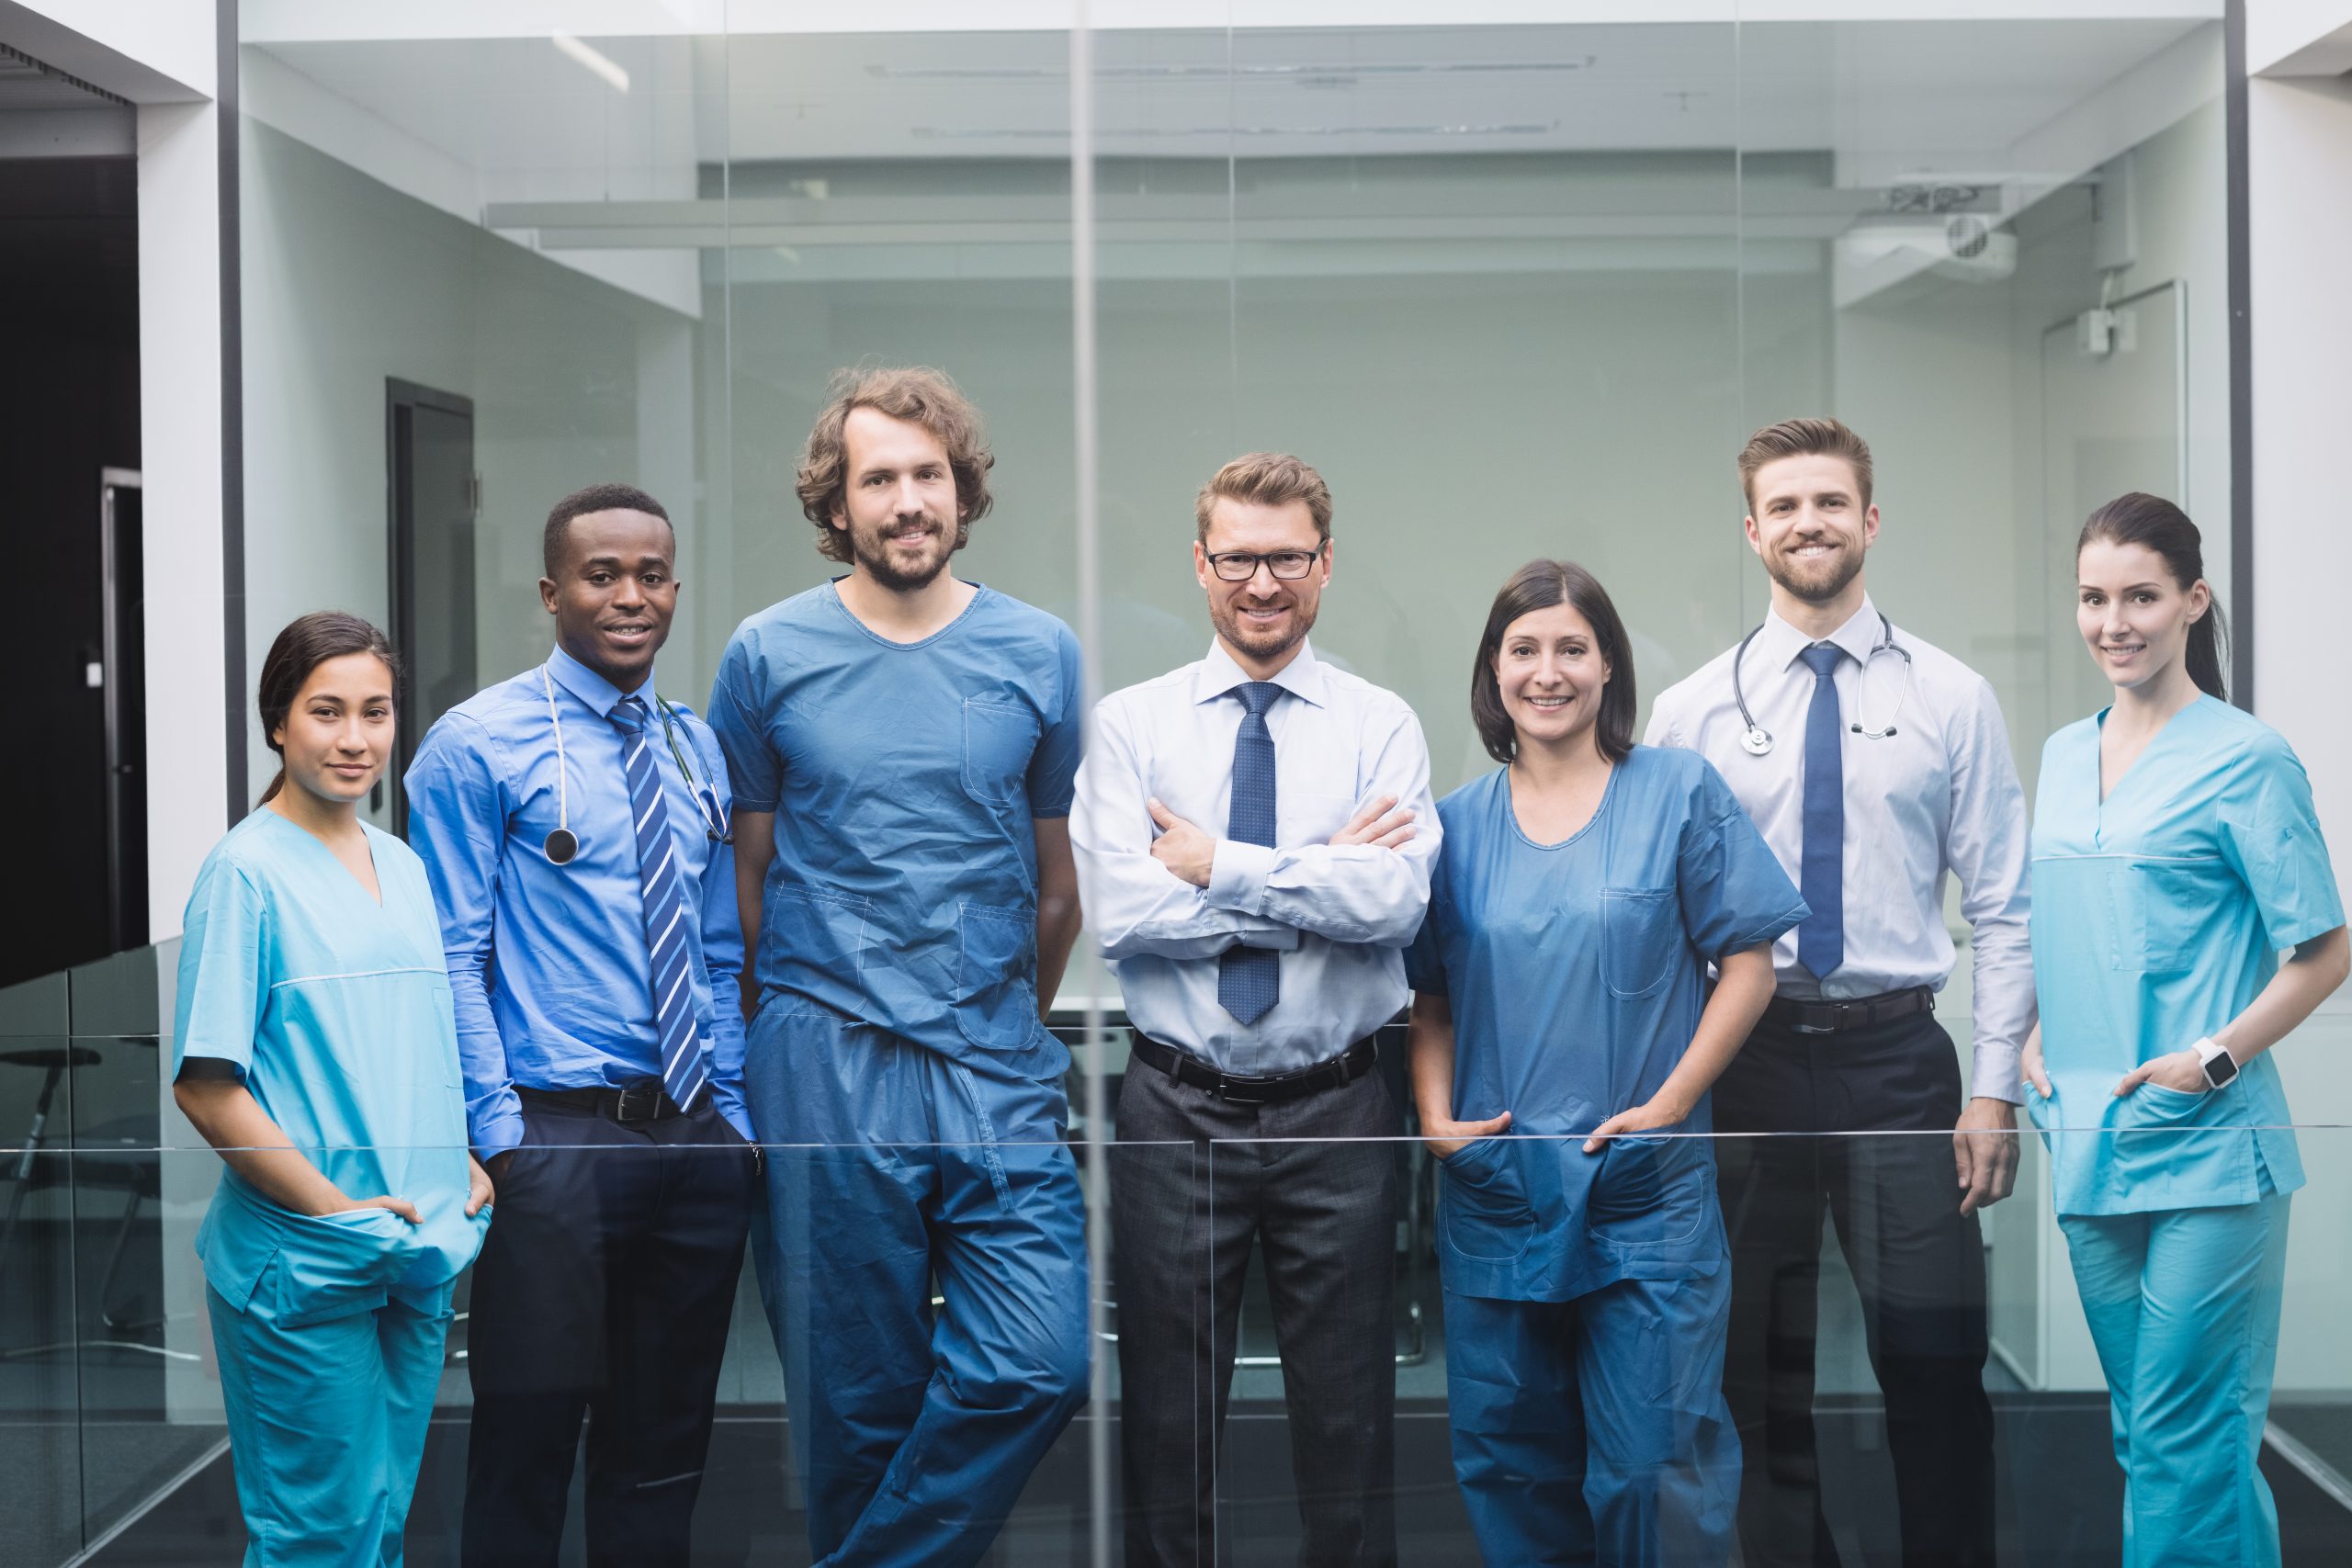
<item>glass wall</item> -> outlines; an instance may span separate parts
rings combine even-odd
[[[1267,3],[1096,8],[1080,40],[1062,7],[1010,8],[942,30],[935,8],[870,6],[837,23],[757,1],[447,7],[243,2],[238,61],[247,669],[293,615],[331,604],[394,625],[422,682],[408,726],[547,658],[541,520],[565,491],[605,479],[650,490],[676,523],[684,598],[658,671],[664,696],[701,708],[729,634],[748,615],[833,575],[793,491],[800,446],[841,367],[916,363],[948,370],[986,414],[998,465],[958,573],[1091,627],[1098,696],[1200,659],[1212,634],[1192,564],[1193,492],[1224,460],[1251,449],[1298,453],[1334,492],[1334,571],[1313,637],[1317,658],[1402,696],[1419,718],[1440,796],[1491,769],[1467,711],[1470,656],[1496,587],[1531,557],[1573,558],[1604,581],[1627,622],[1643,704],[1739,639],[1765,613],[1733,457],[1750,430],[1794,413],[1835,413],[1871,442],[1882,524],[1870,583],[1902,637],[1950,651],[1992,682],[2030,794],[2045,736],[2103,700],[2071,616],[2073,537],[2091,505],[2128,489],[2176,497],[2207,527],[2209,568],[2226,599],[2229,440],[2221,7],[2064,6],[1966,21],[1930,6],[1581,6],[1546,25],[1518,6],[1301,7]],[[153,1122],[150,1181],[57,1207],[75,1182],[18,1183],[72,1247],[17,1339],[103,1339],[85,1309],[125,1292],[105,1258],[117,1224],[159,1296],[126,1321],[141,1457],[94,1454],[105,1378],[10,1383],[32,1429],[84,1431],[75,1504],[41,1528],[48,1562],[113,1524],[109,1488],[146,1497],[220,1438],[220,1393],[189,1239],[218,1166],[167,1102],[150,1021],[108,1048],[106,1092]],[[2120,1483],[2103,1452],[2103,1387],[2032,1139],[2018,1193],[1987,1218],[2006,1561],[2113,1560]],[[1472,1551],[1449,1454],[1436,1167],[1419,1144],[1396,1143],[1397,1518],[1408,1561],[1466,1561]],[[697,1561],[803,1561],[808,1499],[791,1450],[784,1371],[747,1267],[730,1334]],[[2344,1263],[2315,1243],[2294,1257],[2271,1458],[2298,1551],[2334,1538],[2326,1478],[2352,1469],[2340,1416],[2352,1373],[2324,1324]],[[1218,1516],[1238,1562],[1288,1560],[1300,1526],[1283,1370],[1262,1262],[1247,1274]],[[1824,1266],[1817,1362],[1830,1509],[1855,1562],[1894,1551],[1883,1413],[1849,1274],[1832,1245]],[[1107,1338],[1094,1403],[1042,1463],[993,1561],[1089,1561],[1118,1515],[1119,1389]],[[1054,1019],[1081,1051],[1068,1086],[1083,1172],[1256,1153],[1152,1146],[1083,1111],[1130,1069],[1118,980],[1081,935]],[[469,1392],[460,1318],[410,1541],[417,1561],[453,1560]],[[222,1461],[144,1527],[156,1540],[235,1555]],[[2315,1135],[2300,1235],[2339,1232],[2352,1176]],[[1962,958],[1938,1008],[1967,1066],[1970,941],[1954,887],[1948,918]],[[48,1057],[85,1030],[50,1026],[0,1087],[29,1119]],[[2340,1075],[2324,1041],[2296,1041],[2290,1080]],[[1073,150],[1091,146],[1089,223],[1077,223]],[[1388,1029],[1381,1066],[1403,1107],[1402,1029]],[[1090,333],[1073,305],[1080,272],[1093,278]],[[389,788],[368,809],[391,829],[401,803]],[[815,1169],[832,1150],[770,1151]]]

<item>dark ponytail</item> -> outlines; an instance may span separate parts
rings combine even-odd
[[[373,654],[391,674],[396,694],[401,671],[398,657],[388,637],[368,620],[343,612],[323,611],[303,615],[287,626],[276,637],[263,664],[257,686],[257,702],[265,742],[282,758],[282,748],[275,737],[287,721],[297,697],[311,673],[327,660],[356,653]],[[265,805],[280,792],[286,780],[282,765],[259,800]]]
[[[2199,530],[2178,506],[2162,497],[2132,491],[2102,505],[2089,516],[2077,541],[2077,555],[2094,540],[2145,547],[2160,557],[2177,586],[2185,592],[2205,577]],[[2226,631],[2221,605],[2215,598],[2203,616],[2188,626],[2185,659],[2188,671],[2200,691],[2226,702],[2224,671]]]

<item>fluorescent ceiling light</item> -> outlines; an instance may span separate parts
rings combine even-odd
[[[628,72],[609,57],[578,38],[568,33],[555,32],[549,38],[556,50],[604,81],[617,92],[627,95],[630,85]]]
[[[1560,73],[1590,70],[1598,63],[1596,54],[1577,58],[1532,61],[1284,63],[1097,64],[1091,73],[1094,78],[1117,80],[1262,78],[1297,80],[1317,85],[1334,79],[1511,73]],[[1068,70],[1056,67],[911,67],[876,64],[867,66],[869,74],[885,79],[928,80],[1067,80]]]

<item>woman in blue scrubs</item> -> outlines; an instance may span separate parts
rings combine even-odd
[[[2219,610],[2204,580],[2199,530],[2169,501],[2132,493],[2094,513],[2077,543],[2077,628],[2115,692],[2111,706],[2054,733],[2044,749],[2034,822],[2031,937],[2041,1022],[2023,1056],[2030,1111],[2050,1147],[2055,1203],[2110,1395],[2114,1448],[2126,1477],[2125,1564],[2152,1568],[2278,1564],[2280,1553],[2274,1504],[2256,1466],[2277,1350],[2290,1194],[2304,1183],[2278,1066],[2267,1053],[2346,976],[2345,915],[2300,761],[2278,733],[2223,700]]]
[[[386,767],[394,734],[395,658],[382,632],[352,615],[325,613],[300,617],[277,637],[262,669],[257,699],[266,736],[285,764],[257,809],[230,831],[201,866],[185,918],[175,1038],[175,1100],[227,1166],[198,1235],[247,1542],[246,1568],[383,1568],[401,1562],[403,1529],[442,1363],[455,1277],[472,1260],[490,1219],[491,1182],[469,1153],[450,996],[434,907],[421,863],[402,842],[361,822],[356,812]]]
[[[1623,626],[1600,583],[1574,564],[1539,559],[1515,573],[1494,602],[1473,668],[1472,712],[1488,752],[1506,764],[1438,804],[1445,838],[1425,922],[1408,956],[1413,1081],[1424,1134],[1443,1161],[1441,1242],[1453,1461],[1481,1549],[1488,1563],[1722,1563],[1731,1552],[1739,1449],[1720,1389],[1730,1280],[1708,1141],[1711,1125],[1707,1094],[1773,992],[1770,943],[1803,919],[1807,908],[1723,780],[1696,752],[1634,746],[1634,679]]]

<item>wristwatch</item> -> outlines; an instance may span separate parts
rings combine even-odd
[[[2227,1050],[2209,1037],[2197,1040],[2192,1048],[2198,1055],[2209,1089],[2220,1089],[2233,1080],[2240,1069],[2237,1062]]]

